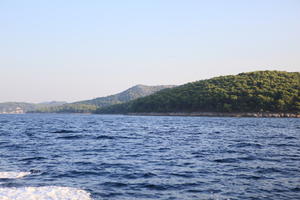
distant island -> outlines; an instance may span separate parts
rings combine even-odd
[[[49,102],[36,104],[12,102],[4,103],[0,103],[0,114],[11,113],[19,114],[20,113],[83,113],[106,114],[152,115],[189,116],[208,116],[263,117],[300,117],[300,72],[270,71],[256,71],[254,72],[242,73],[235,75],[221,76],[209,79],[192,82],[180,86],[168,85],[151,86],[141,85],[137,85],[122,92],[114,95],[70,103],[62,102]]]
[[[189,83],[176,87],[162,90],[154,94],[125,103],[97,109],[95,113],[102,114],[124,114],[147,115],[181,115],[204,116],[237,116],[260,117],[300,117],[300,72],[268,71],[254,71],[256,72],[241,73],[237,75],[222,76],[204,80]]]

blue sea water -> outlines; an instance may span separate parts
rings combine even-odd
[[[300,199],[300,119],[250,118],[185,117],[141,116],[101,115],[31,114],[23,115],[0,115],[0,171],[29,171],[33,173],[20,179],[4,179],[0,181],[0,187],[49,186],[63,186],[81,188],[91,193],[93,199],[125,200],[140,199],[170,200],[227,199]]]

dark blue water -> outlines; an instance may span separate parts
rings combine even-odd
[[[300,199],[300,119],[232,118],[178,117],[157,117],[102,115],[67,115],[27,114],[25,115],[0,115],[0,171],[25,171],[34,170],[32,174],[21,179],[4,180],[0,186],[5,187],[40,186],[50,186],[54,185],[80,188],[89,191],[94,199],[130,200],[135,199],[181,200],[202,199]]]

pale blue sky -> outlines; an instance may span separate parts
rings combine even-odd
[[[0,102],[9,101],[17,101],[38,102],[52,100],[60,100],[73,101],[92,98],[117,93],[136,84],[156,85],[161,84],[179,84],[220,75],[235,74],[242,72],[267,69],[271,70],[300,71],[300,0],[209,0],[205,1],[197,0],[109,0],[105,1],[97,0],[0,0]]]

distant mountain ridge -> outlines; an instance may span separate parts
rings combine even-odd
[[[49,101],[51,102],[35,103],[17,102],[8,102],[0,103],[0,114],[19,114],[26,113],[26,112],[38,109],[42,107],[46,107],[48,108],[53,106],[57,106],[65,104],[67,102],[57,101]]]
[[[132,87],[122,92],[104,97],[101,97],[89,100],[81,101],[70,103],[64,104],[64,105],[49,107],[42,107],[33,111],[34,112],[67,113],[86,113],[93,112],[97,109],[117,104],[125,103],[127,102],[138,98],[147,96],[164,89],[176,87],[173,85],[161,85],[153,86],[141,85],[141,84]]]
[[[73,104],[78,104],[95,105],[101,107],[108,106],[114,104],[122,103],[127,102],[131,100],[146,96],[147,96],[163,89],[174,87],[173,85],[165,85],[151,86],[143,85],[139,84],[139,85],[134,86],[120,93],[114,95],[110,95],[105,97],[101,97],[90,100],[81,101],[72,103]]]

